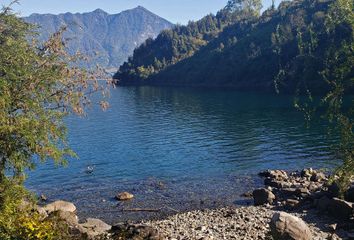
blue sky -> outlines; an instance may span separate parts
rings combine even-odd
[[[75,13],[78,12],[89,12],[94,10],[100,8],[109,13],[118,13],[124,10],[133,8],[139,5],[144,7],[162,17],[174,23],[186,23],[190,20],[197,20],[209,13],[215,13],[227,4],[227,0],[20,0],[20,4],[13,7],[22,16],[27,16],[33,13],[52,13],[56,14],[60,13],[71,12]],[[12,0],[0,0],[1,4],[5,5]],[[269,0],[265,0],[264,5],[269,5]]]

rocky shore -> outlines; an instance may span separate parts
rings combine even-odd
[[[76,209],[73,204],[61,201],[53,202],[37,210],[47,217],[54,214],[67,223],[73,235],[85,239],[167,239],[171,240],[194,239],[202,240],[215,239],[292,239],[307,240],[312,239],[316,240],[325,239],[354,239],[354,220],[353,209],[354,187],[347,190],[344,195],[344,199],[339,198],[339,188],[335,183],[329,184],[328,177],[325,173],[311,169],[304,169],[303,171],[289,172],[278,170],[263,172],[259,174],[264,180],[264,188],[257,189],[242,196],[253,200],[255,206],[241,207],[229,207],[213,210],[207,209],[175,214],[163,220],[153,221],[145,221],[133,224],[129,223],[122,223],[111,226],[98,219],[89,219],[80,223],[75,213]],[[117,194],[117,199],[126,200],[134,197],[128,193]]]

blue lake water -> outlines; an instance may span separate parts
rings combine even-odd
[[[299,169],[307,166],[332,168],[335,162],[329,147],[334,140],[325,136],[326,128],[319,122],[315,122],[309,129],[305,126],[302,114],[293,108],[293,97],[254,93],[243,93],[234,91],[190,89],[176,88],[128,87],[111,90],[110,107],[105,113],[95,106],[89,109],[87,118],[71,117],[67,120],[71,147],[79,155],[79,159],[71,160],[67,168],[57,168],[50,162],[38,167],[35,172],[30,173],[26,185],[37,193],[44,193],[51,200],[62,199],[74,202],[78,207],[79,217],[98,217],[110,222],[160,217],[163,215],[194,208],[216,207],[241,203],[240,194],[261,185],[261,180],[256,176],[259,171],[267,169]],[[116,192],[129,191],[137,197],[131,202],[119,203],[113,199]],[[129,213],[121,210],[135,207],[161,209],[160,213]],[[92,174],[86,174],[87,166],[95,166]]]

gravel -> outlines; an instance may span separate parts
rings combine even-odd
[[[269,222],[275,211],[268,206],[255,207],[254,205],[249,207],[231,207],[212,210],[200,210],[183,213],[171,216],[164,220],[143,222],[143,224],[156,228],[165,238],[171,240],[194,239],[200,240],[223,239],[236,239],[255,240],[272,239],[269,234]],[[292,213],[305,220],[309,219],[308,225],[314,237],[314,240],[327,239],[342,239],[327,232],[321,231],[318,226],[324,227],[323,222],[328,222],[327,220],[323,220],[323,216],[318,216],[314,213],[309,212],[305,213]]]

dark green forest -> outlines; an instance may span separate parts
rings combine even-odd
[[[272,6],[261,14],[256,2],[252,2],[250,6],[239,6],[233,7],[227,6],[215,15],[209,15],[196,22],[191,22],[186,26],[177,26],[173,29],[164,31],[154,40],[150,39],[134,51],[133,56],[122,65],[114,77],[120,85],[157,85],[207,87],[224,87],[237,89],[250,90],[290,92],[298,91],[327,92],[330,87],[323,75],[328,59],[329,49],[338,49],[342,47],[339,43],[344,40],[348,42],[353,42],[353,30],[351,24],[341,23],[337,25],[334,31],[328,31],[328,24],[333,0],[302,0],[298,1],[284,1],[276,8]],[[353,69],[349,75],[353,76]]]

